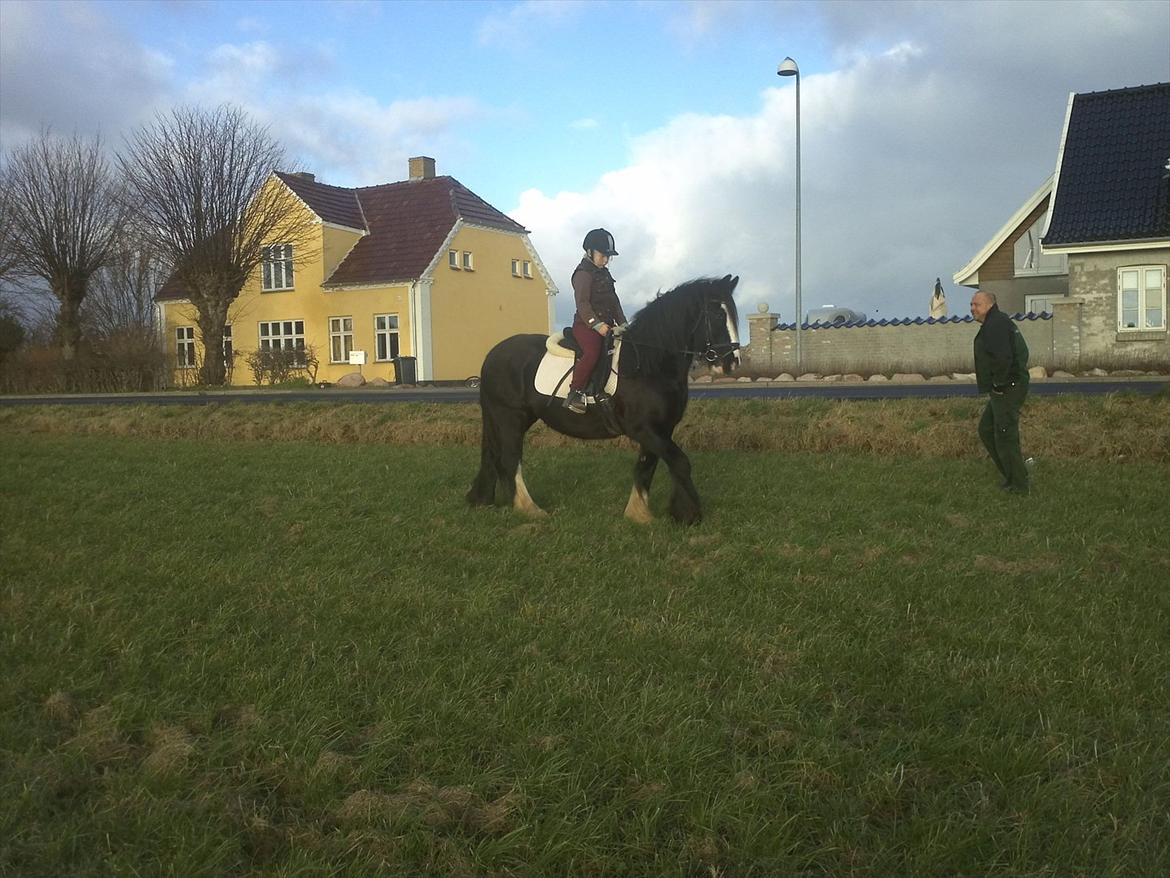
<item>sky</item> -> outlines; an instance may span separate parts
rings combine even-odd
[[[627,312],[693,276],[736,274],[741,314],[763,305],[791,320],[795,299],[796,80],[775,74],[779,62],[791,55],[800,65],[801,290],[804,310],[830,304],[888,318],[925,315],[936,276],[942,278],[954,313],[964,313],[969,292],[951,280],[1054,170],[1069,94],[1170,81],[1170,0],[933,0],[929,2],[697,0],[527,0],[523,2],[281,2],[0,0],[0,154],[44,128],[99,134],[115,150],[129,131],[178,105],[232,103],[244,108],[286,147],[289,169],[312,170],[319,181],[347,187],[405,180],[408,156],[431,155],[439,168],[524,225],[558,288],[557,317],[571,321],[571,277],[585,232],[600,225],[614,233],[620,255],[610,264]]]

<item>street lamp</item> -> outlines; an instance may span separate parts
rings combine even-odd
[[[795,308],[796,312],[795,335],[796,367],[799,376],[802,360],[801,333],[802,315],[801,292],[801,208],[800,121],[800,78],[798,64],[790,57],[786,57],[778,67],[777,74],[784,77],[796,76],[795,108],[796,114],[796,187],[795,210]]]

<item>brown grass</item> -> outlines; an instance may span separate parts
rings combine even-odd
[[[201,406],[25,406],[0,408],[0,433],[94,435],[138,438],[260,442],[300,441],[418,446],[476,447],[480,440],[480,416],[476,404],[257,404],[226,403]],[[680,445],[693,451],[736,450],[790,453],[839,451],[885,457],[970,458],[983,456],[975,431],[983,403],[981,399],[953,398],[868,401],[801,400],[694,400],[675,435]],[[1028,453],[1042,459],[1073,458],[1170,461],[1170,394],[1154,395],[1130,395],[1031,397],[1025,409],[1021,427]],[[563,447],[579,443],[538,424],[528,435],[529,448]]]

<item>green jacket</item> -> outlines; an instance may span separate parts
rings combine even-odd
[[[978,388],[982,393],[1014,384],[1026,384],[1029,378],[1028,371],[1029,350],[1021,332],[1014,322],[994,304],[988,312],[974,340],[974,359]]]

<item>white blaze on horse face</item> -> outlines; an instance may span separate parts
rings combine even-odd
[[[720,304],[725,314],[726,323],[730,340],[737,346],[733,351],[734,360],[737,367],[740,363],[738,328],[734,321],[732,320],[730,312],[726,304]]]

